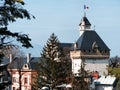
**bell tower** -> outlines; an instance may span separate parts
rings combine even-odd
[[[84,31],[92,29],[91,28],[91,24],[87,18],[85,13],[84,16],[81,20],[80,24],[79,25],[80,33],[80,37],[82,35]]]

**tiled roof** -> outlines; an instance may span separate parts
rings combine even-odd
[[[101,85],[99,84],[104,85],[113,85],[116,79],[116,77],[106,76],[102,76],[97,80],[95,80],[95,83]]]
[[[95,31],[89,30],[88,30],[84,32],[77,41],[77,45],[79,50],[92,50],[94,44],[96,44],[99,50],[108,50],[109,51],[110,50],[104,42]]]
[[[28,62],[30,63],[27,63],[27,58],[17,58],[16,60],[12,61],[11,65],[7,68],[12,69],[18,69],[23,67],[23,65],[28,64],[28,65],[29,69],[36,70],[38,67],[38,63],[40,62],[40,58],[38,57],[32,57],[30,61]]]
[[[67,48],[65,47],[72,49],[73,47],[73,43],[60,43],[60,47],[63,48]]]

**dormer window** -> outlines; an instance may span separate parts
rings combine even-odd
[[[83,52],[86,52],[86,50],[83,50]]]
[[[107,53],[107,50],[105,50],[105,53]]]
[[[89,50],[89,54],[91,51],[92,50]]]
[[[98,49],[98,46],[96,42],[93,42],[92,47],[92,49]]]
[[[25,68],[27,68],[27,65],[25,63]]]
[[[23,67],[23,69],[29,69],[28,64],[25,64]]]

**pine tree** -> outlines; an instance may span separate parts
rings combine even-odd
[[[56,87],[58,85],[62,83],[65,83],[66,81],[67,74],[66,71],[67,73],[66,65],[65,65],[67,61],[68,60],[63,59],[64,55],[64,54],[61,48],[60,47],[60,43],[58,39],[57,40],[57,36],[53,35],[55,34],[53,33],[48,40],[46,44],[43,49],[42,54],[41,52],[40,68],[38,78],[39,79],[35,82],[37,86],[39,82],[39,88],[47,85],[52,89]]]
[[[4,56],[3,50],[7,47],[11,46],[15,46],[15,43],[14,45],[13,40],[15,40],[21,43],[23,47],[30,48],[28,47],[32,47],[31,42],[30,44],[31,39],[27,36],[29,35],[19,33],[17,32],[11,32],[11,30],[8,30],[8,24],[11,23],[16,22],[17,19],[25,19],[23,18],[31,19],[31,16],[33,16],[29,14],[27,10],[23,8],[23,7],[25,3],[21,0],[0,0],[0,62],[1,60]],[[3,87],[5,87],[9,84],[6,84],[0,83],[0,88],[1,90],[5,88]],[[3,72],[4,69],[5,71],[6,67],[1,67],[0,65],[0,73]],[[0,79],[1,78],[4,76],[0,75]],[[34,16],[33,17],[34,19]]]
[[[83,61],[81,64],[81,67],[79,71],[78,76],[74,76],[73,74],[72,80],[73,88],[76,90],[90,90],[88,89],[90,84],[89,79],[89,75],[90,77],[89,71],[86,71],[85,69],[85,65]]]

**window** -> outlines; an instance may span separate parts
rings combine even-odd
[[[16,83],[18,82],[18,78],[14,77],[13,76],[13,80],[12,78],[13,82],[17,82]]]
[[[25,89],[26,90],[28,90],[26,86]]]
[[[15,87],[13,87],[13,90],[15,90]]]
[[[28,82],[28,80],[26,76],[24,79],[24,83],[27,84]]]

